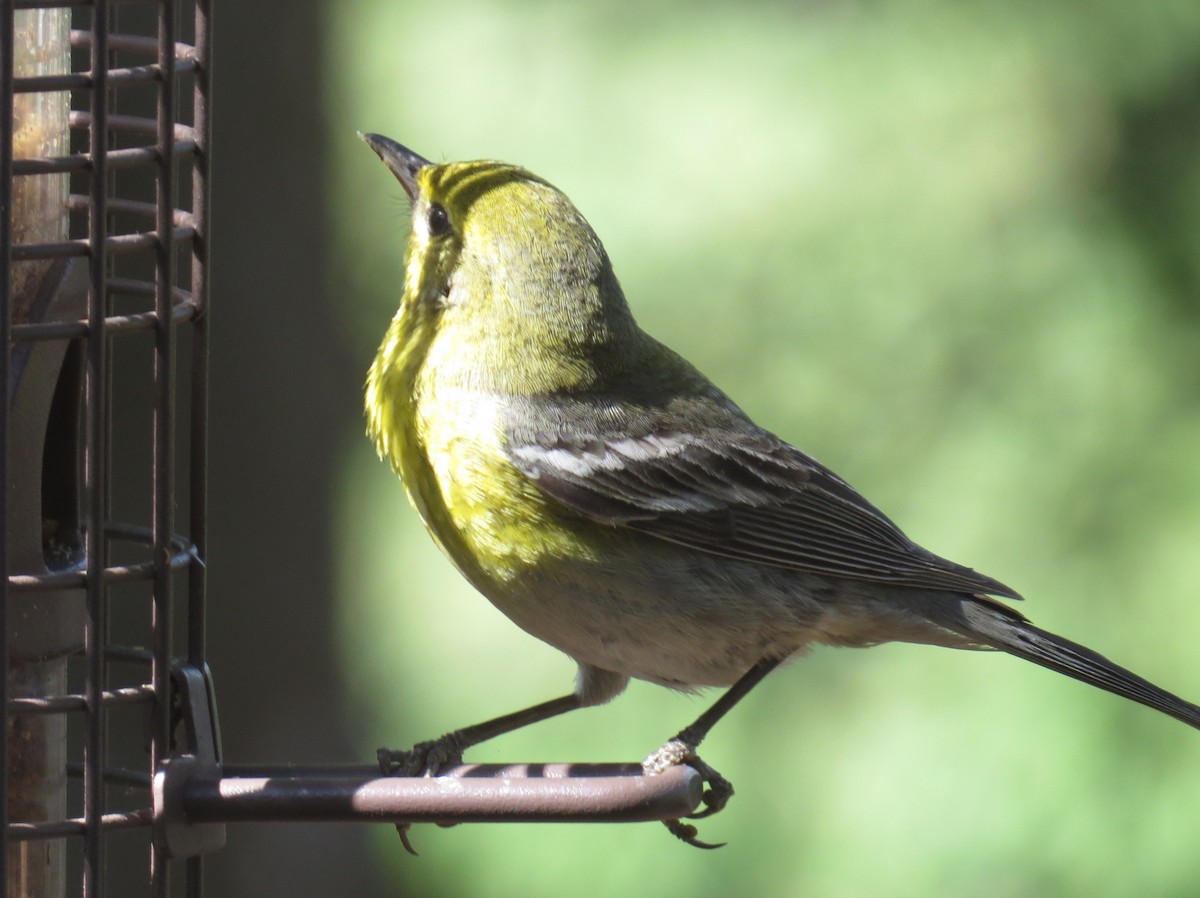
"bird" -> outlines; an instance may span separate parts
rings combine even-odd
[[[365,426],[381,458],[391,464],[433,540],[467,580],[520,628],[568,655],[578,666],[570,693],[401,750],[379,749],[385,773],[420,776],[459,762],[466,749],[506,732],[618,696],[632,677],[678,690],[727,687],[714,704],[644,761],[648,775],[685,762],[697,768],[708,785],[699,818],[720,810],[732,794],[731,783],[698,757],[697,748],[713,726],[775,668],[814,645],[865,647],[896,641],[962,649],[999,650],[1160,711],[1200,729],[1200,709],[1081,645],[1039,628],[1005,601],[1023,598],[1006,584],[925,550],[831,469],[756,423],[694,366],[638,327],[600,238],[564,192],[522,167],[495,161],[433,163],[387,136],[359,133],[406,192],[412,212],[401,299],[366,377]],[[665,823],[683,841],[708,849],[692,825],[676,819]]]

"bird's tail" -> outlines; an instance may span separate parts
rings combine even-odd
[[[1088,648],[1033,626],[1016,612],[990,600],[964,597],[960,604],[938,603],[940,607],[928,616],[942,626],[947,627],[983,645],[995,648],[1157,710],[1200,730],[1200,708],[1160,688]]]

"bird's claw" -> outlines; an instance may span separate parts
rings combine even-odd
[[[399,750],[382,747],[377,750],[377,759],[383,776],[404,776],[411,777],[435,775],[442,770],[460,764],[463,749],[456,735],[451,733],[434,740],[419,743],[407,750]],[[404,848],[410,855],[417,856],[418,852],[413,848],[409,836],[412,824],[407,822],[395,823],[397,832]]]
[[[732,783],[725,778],[717,771],[697,756],[693,756],[687,763],[699,772],[703,780],[708,787],[703,793],[701,801],[704,809],[688,815],[689,819],[703,819],[719,812],[724,808],[734,793]]]
[[[725,843],[713,843],[705,842],[697,838],[698,832],[697,828],[693,825],[685,823],[678,819],[670,819],[662,821],[670,833],[685,843],[698,848],[709,850],[724,847]]]
[[[722,810],[734,793],[732,784],[697,755],[693,746],[677,737],[668,742],[644,760],[642,765],[645,775],[658,775],[674,765],[686,764],[697,771],[707,786],[701,798],[703,810],[687,815],[691,819],[701,819],[712,815]],[[663,820],[669,832],[686,843],[699,848],[710,849],[722,847],[725,843],[708,843],[697,839],[697,828],[678,819]]]
[[[386,776],[418,776],[435,775],[446,768],[456,766],[462,762],[462,747],[456,733],[449,733],[437,739],[418,743],[410,749],[400,750],[382,747],[377,750],[377,757],[381,772]]]
[[[419,856],[419,854],[412,845],[409,836],[409,832],[412,828],[412,824],[407,822],[396,823],[395,827],[404,849],[412,856]]]

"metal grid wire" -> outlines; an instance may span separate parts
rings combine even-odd
[[[168,864],[163,835],[153,824],[152,778],[171,753],[180,710],[173,706],[172,670],[206,674],[204,634],[205,553],[207,104],[209,63],[207,1],[0,0],[0,330],[8,351],[0,368],[0,432],[8,451],[0,454],[1,481],[7,485],[0,554],[5,720],[0,896],[168,894],[173,883],[198,896],[201,888],[199,860]],[[23,102],[56,97],[64,108],[69,134],[61,152],[21,153]],[[65,184],[64,234],[30,240],[23,228],[22,190],[40,181]],[[14,57],[45,36],[28,25],[51,8],[61,10],[65,66],[56,72],[14,73]]]

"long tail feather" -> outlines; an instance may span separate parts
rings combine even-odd
[[[1200,707],[1175,696],[1090,649],[1033,626],[1016,613],[990,602],[966,599],[948,615],[947,602],[933,616],[939,623],[995,648],[1157,710],[1200,730]]]

